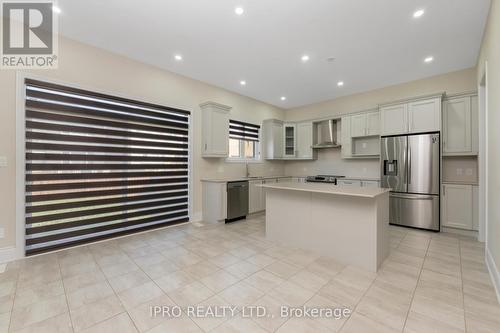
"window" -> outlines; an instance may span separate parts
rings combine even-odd
[[[233,120],[230,121],[229,155],[228,160],[237,161],[253,161],[260,160],[259,137],[260,126]]]
[[[100,94],[73,88],[26,79],[26,188],[25,192],[26,254],[30,255],[126,234],[189,221],[188,205],[189,145],[189,112],[182,110]]]

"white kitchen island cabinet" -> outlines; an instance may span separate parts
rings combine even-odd
[[[314,183],[278,183],[264,185],[266,196],[266,236],[269,240],[278,242],[284,245],[312,251],[322,255],[328,256],[344,264],[356,266],[371,271],[376,272],[389,253],[389,190],[380,188],[346,187]]]

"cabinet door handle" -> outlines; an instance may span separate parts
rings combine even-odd
[[[446,188],[443,184],[443,196],[445,196],[446,195],[445,190]]]

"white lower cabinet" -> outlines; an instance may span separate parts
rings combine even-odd
[[[263,203],[263,188],[260,186],[263,184],[263,180],[251,180],[253,181],[249,181],[249,213],[255,213],[264,210]]]
[[[469,230],[473,230],[474,226],[473,199],[473,185],[443,184],[442,202],[443,216],[442,226]]]
[[[227,183],[223,182],[202,182],[203,200],[203,220],[207,222],[215,222],[225,220],[227,216]]]

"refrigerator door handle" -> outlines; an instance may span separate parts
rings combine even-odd
[[[407,159],[408,167],[408,173],[407,177],[408,181],[407,180],[408,184],[411,184],[412,172],[411,173],[412,169],[411,152],[411,148],[409,144],[408,146],[408,155]]]

